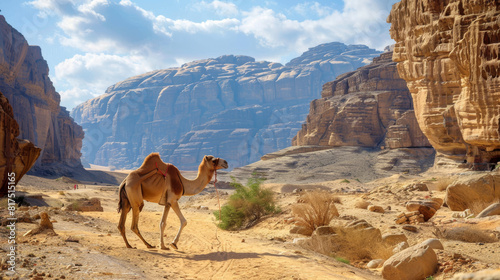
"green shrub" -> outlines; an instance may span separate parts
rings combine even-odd
[[[336,260],[340,262],[342,262],[349,265],[350,263],[350,261],[341,257],[335,257]]]
[[[233,177],[233,181],[231,184],[236,190],[234,194],[230,196],[228,202],[221,208],[221,212],[219,217],[219,211],[215,211],[214,214],[216,218],[219,222],[218,226],[223,229],[228,230],[236,230],[250,227],[263,216],[268,214],[280,212],[279,208],[275,204],[274,197],[272,191],[261,188],[261,185],[264,180],[260,178],[252,178],[248,180],[247,186],[237,183]]]

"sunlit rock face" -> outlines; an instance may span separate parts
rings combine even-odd
[[[392,52],[387,52],[375,58],[371,64],[340,76],[334,81],[326,83],[323,87],[322,98],[312,101],[307,121],[294,139],[294,145],[349,146],[400,148],[429,147],[429,143],[417,124],[413,108],[412,99],[405,82],[399,77],[395,62],[392,61]]]
[[[49,175],[54,174],[69,174],[82,168],[80,161],[82,142],[84,136],[82,128],[74,122],[64,107],[60,107],[60,96],[55,90],[51,81],[48,76],[49,70],[47,63],[43,58],[40,47],[36,46],[30,46],[21,33],[14,29],[6,22],[4,17],[0,15],[0,90],[8,100],[13,109],[13,115],[19,126],[19,138],[26,139],[30,141],[42,150],[33,170]]]
[[[457,162],[469,162],[486,168],[488,164],[500,161],[500,69],[499,65],[500,43],[500,6],[497,1],[483,0],[470,1],[466,0],[426,1],[418,0],[404,0],[394,5],[388,20],[392,25],[390,32],[392,37],[396,42],[393,59],[398,62],[398,70],[400,75],[407,83],[413,99],[417,120],[422,130],[438,153],[436,164],[440,164],[440,159],[451,159]]]
[[[370,63],[371,59],[381,52],[359,45],[345,45],[341,43],[330,43],[314,47],[285,65],[279,63],[260,61],[248,56],[228,55],[186,63],[180,67],[154,71],[133,77],[109,87],[105,94],[78,106],[71,112],[74,118],[87,131],[82,152],[87,162],[119,168],[131,168],[139,166],[146,155],[152,152],[159,152],[163,160],[174,163],[182,169],[196,169],[202,155],[211,154],[227,159],[232,169],[259,160],[262,155],[288,147],[307,115],[310,101],[320,96],[322,84],[333,79],[339,75]]]

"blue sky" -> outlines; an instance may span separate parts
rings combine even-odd
[[[322,43],[337,41],[349,44],[364,44],[380,50],[393,42],[390,38],[386,19],[395,0],[349,0],[311,1],[289,0],[284,1],[244,0],[226,1],[216,0],[18,0],[0,4],[1,14],[6,17],[7,22],[23,34],[31,45],[39,45],[50,69],[50,77],[61,96],[61,104],[70,109],[82,102],[104,93],[107,87],[126,78],[153,70],[179,66],[183,63],[198,59],[214,57],[226,54],[239,54],[252,56],[257,59],[285,63],[310,48]]]

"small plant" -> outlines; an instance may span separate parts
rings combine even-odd
[[[434,280],[434,277],[432,276],[430,276],[425,279],[426,280]]]
[[[237,183],[233,177],[233,182],[230,184],[237,190],[234,194],[230,196],[227,204],[222,207],[220,213],[217,211],[214,212],[216,219],[220,221],[218,225],[221,228],[227,230],[236,230],[250,227],[258,221],[262,216],[274,213],[280,212],[280,210],[275,204],[273,193],[269,190],[261,188],[261,183],[265,180],[261,178],[252,178],[248,180],[247,186]]]
[[[58,194],[61,195],[65,195],[65,192],[63,191],[59,191]]]
[[[340,182],[341,183],[350,183],[350,181],[346,179],[345,179]]]
[[[362,182],[357,178],[356,177],[356,181],[360,183]]]
[[[344,258],[340,257],[335,257],[335,261],[336,260],[343,263],[350,265],[350,261]]]
[[[323,191],[313,191],[302,195],[300,201],[304,202],[292,206],[292,212],[296,219],[296,226],[303,227],[314,231],[318,227],[328,225],[333,218],[340,216],[334,202],[338,201],[338,197]]]

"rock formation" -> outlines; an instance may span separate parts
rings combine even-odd
[[[469,1],[463,0],[430,1],[416,0],[403,0],[394,5],[388,20],[391,24],[391,36],[396,42],[393,59],[398,62],[398,70],[400,75],[407,83],[413,98],[417,120],[422,130],[438,153],[439,158],[471,163],[485,167],[489,164],[500,161],[500,71],[499,63],[500,23],[500,6],[498,1],[486,0]],[[441,164],[437,157],[436,163]]]
[[[34,164],[40,154],[40,149],[36,147],[30,142],[26,140],[16,139],[19,135],[19,128],[18,124],[14,118],[13,110],[8,101],[0,91],[0,197],[5,196],[8,192],[9,187],[18,182],[30,169]]]
[[[59,106],[60,96],[55,90],[48,76],[49,71],[48,66],[41,54],[41,49],[37,46],[30,46],[23,36],[6,22],[4,17],[0,15],[0,90],[9,101],[13,109],[13,114],[19,125],[19,137],[30,141],[42,149],[40,156],[33,169],[41,173],[50,174],[60,172],[67,173],[82,168],[80,161],[81,142],[84,136],[82,128],[74,122],[65,108]]]
[[[426,147],[430,146],[426,138],[418,127],[413,110],[412,100],[404,80],[399,78],[396,67],[396,63],[392,62],[392,52],[387,52],[374,59],[371,64],[340,76],[334,81],[326,83],[323,87],[322,98],[311,102],[310,112],[305,123],[293,141],[293,145],[350,146],[372,147],[385,146],[392,149],[397,148]]]
[[[121,168],[131,168],[139,166],[145,156],[154,151],[159,152],[165,161],[174,162],[182,169],[196,169],[200,158],[205,154],[212,154],[226,158],[232,167],[242,166],[259,159],[262,155],[288,147],[308,112],[308,103],[319,96],[322,84],[345,72],[353,70],[368,63],[378,52],[365,46],[330,43],[312,48],[286,65],[263,61],[257,62],[251,57],[229,55],[187,63],[177,68],[155,71],[133,77],[109,87],[104,95],[77,106],[71,114],[86,131],[83,154],[87,162]]]

